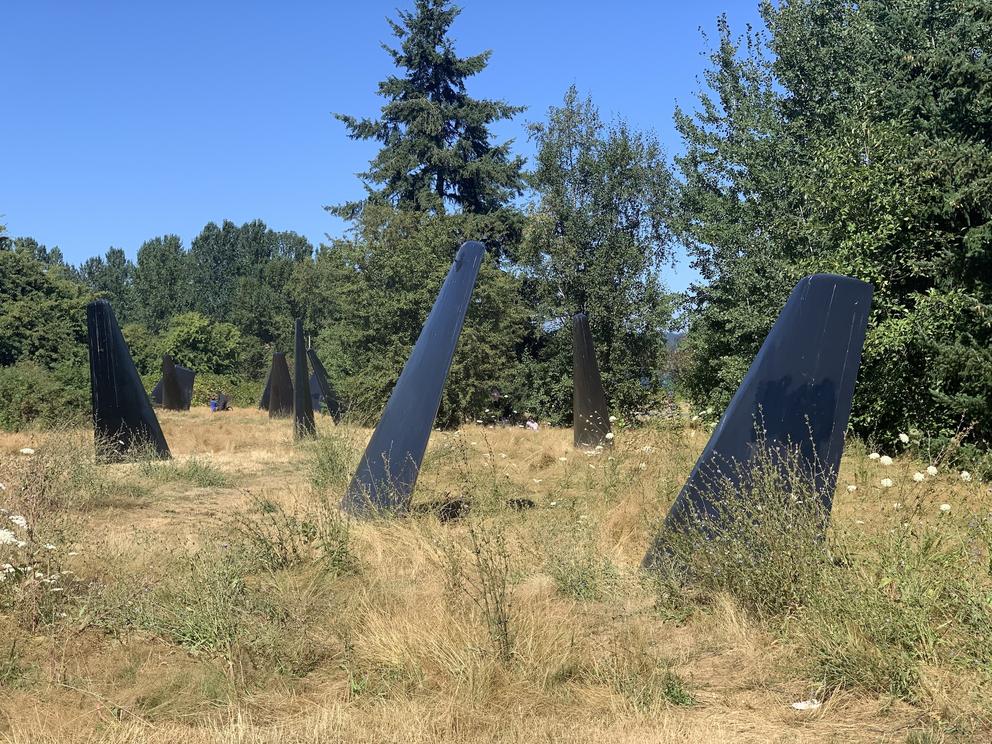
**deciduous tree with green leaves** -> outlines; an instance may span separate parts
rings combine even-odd
[[[672,303],[661,282],[659,270],[672,254],[665,219],[671,209],[673,181],[657,140],[649,134],[636,131],[623,122],[604,123],[590,98],[581,99],[574,85],[566,93],[562,105],[549,110],[546,123],[531,124],[531,135],[537,146],[536,167],[530,178],[538,198],[528,221],[521,257],[538,311],[535,337],[528,369],[529,408],[565,421],[570,414],[572,385],[570,316],[579,311],[588,312],[602,377],[614,408],[627,412],[643,406],[658,385],[659,358],[665,350],[665,332],[671,322]]]

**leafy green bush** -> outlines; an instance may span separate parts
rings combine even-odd
[[[65,367],[52,371],[31,360],[22,360],[13,365],[0,368],[0,428],[15,431],[21,430],[33,424],[51,426],[68,422],[84,422],[89,409],[88,371]]]

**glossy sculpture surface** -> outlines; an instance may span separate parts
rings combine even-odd
[[[406,511],[409,503],[439,406],[443,388],[462,327],[485,250],[481,243],[469,240],[460,247],[422,331],[396,384],[344,498],[342,508],[353,514],[363,516],[379,511]]]
[[[572,319],[573,355],[573,438],[575,447],[594,447],[608,443],[607,435],[610,430],[608,405],[597,362],[587,315],[579,312]]]
[[[268,395],[267,406],[270,418],[282,418],[292,416],[294,407],[293,388],[285,353],[276,351],[273,355],[267,388]]]
[[[162,364],[162,377],[153,389],[151,397],[153,402],[171,410],[189,410],[191,406],[195,376],[195,372],[187,368],[175,364],[170,355],[163,355]]]
[[[728,518],[720,509],[721,494],[747,492],[750,462],[758,458],[799,468],[824,507],[818,513],[829,515],[859,368],[872,296],[872,286],[847,277],[821,274],[804,278],[795,287],[666,518],[662,532],[644,559],[647,567],[662,559],[665,532],[699,529],[708,534],[719,533],[721,520]]]
[[[87,316],[92,408],[98,460],[107,461],[125,459],[132,455],[152,452],[162,458],[170,457],[169,449],[109,302],[105,300],[98,300],[87,304]]]
[[[316,428],[310,390],[307,356],[305,347],[302,320],[296,318],[295,323],[294,369],[294,394],[293,403],[294,439],[312,438],[316,436]]]

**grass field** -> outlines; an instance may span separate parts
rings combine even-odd
[[[0,652],[0,742],[727,742],[989,741],[992,668],[989,485],[939,467],[935,477],[896,444],[881,451],[896,457],[891,466],[869,458],[863,444],[848,443],[827,544],[810,541],[780,509],[741,540],[764,547],[760,558],[747,557],[737,543],[702,551],[691,576],[646,577],[637,569],[652,536],[709,434],[672,421],[617,432],[614,447],[596,455],[574,451],[569,430],[467,427],[433,435],[409,518],[348,524],[335,508],[370,431],[320,421],[320,441],[293,445],[290,424],[250,410],[217,415],[160,413],[173,461],[96,467],[91,461],[91,431],[0,434],[0,526],[13,536],[1,545]],[[438,505],[456,498],[472,507],[460,519],[441,520]],[[813,698],[822,705],[800,712],[791,704]],[[778,504],[774,490],[756,497]]]

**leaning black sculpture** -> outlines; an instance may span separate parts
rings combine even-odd
[[[270,418],[284,418],[292,415],[294,405],[293,388],[285,353],[276,351],[273,355],[266,392],[268,393],[267,406]],[[263,398],[267,397],[263,392]]]
[[[307,353],[313,372],[310,379],[310,387],[314,410],[318,410],[322,401],[334,423],[339,423],[342,415],[342,405],[335,391],[331,386],[325,369],[314,349],[309,349]]]
[[[311,398],[307,362],[307,357],[305,349],[302,319],[295,319],[294,373],[294,396],[293,400],[294,434],[296,440],[316,437],[316,428]]]
[[[162,377],[153,389],[151,396],[153,402],[170,410],[189,410],[191,406],[195,376],[195,372],[185,367],[175,364],[171,356],[167,354],[162,357]]]
[[[111,306],[107,300],[97,300],[88,304],[87,311],[92,412],[95,432],[97,460],[105,462],[124,459],[149,447],[159,458],[169,458],[171,454],[122,334]]]
[[[575,447],[594,447],[607,444],[610,430],[608,405],[597,362],[588,320],[586,313],[576,313],[572,320],[573,352],[573,439]]]
[[[721,488],[746,489],[747,464],[757,456],[756,447],[764,448],[764,454],[797,460],[806,472],[823,507],[823,514],[829,515],[851,409],[854,387],[860,364],[872,294],[871,285],[847,277],[823,274],[803,278],[795,287],[689,477],[667,515],[663,529],[644,559],[644,567],[658,566],[664,559],[666,534],[697,529],[708,535],[719,533],[721,520],[726,518],[719,508]]]
[[[483,243],[468,241],[461,246],[419,337],[400,376],[345,495],[341,506],[345,511],[358,516],[368,516],[378,511],[405,511],[408,507],[439,405],[443,388],[461,330],[485,250]]]

